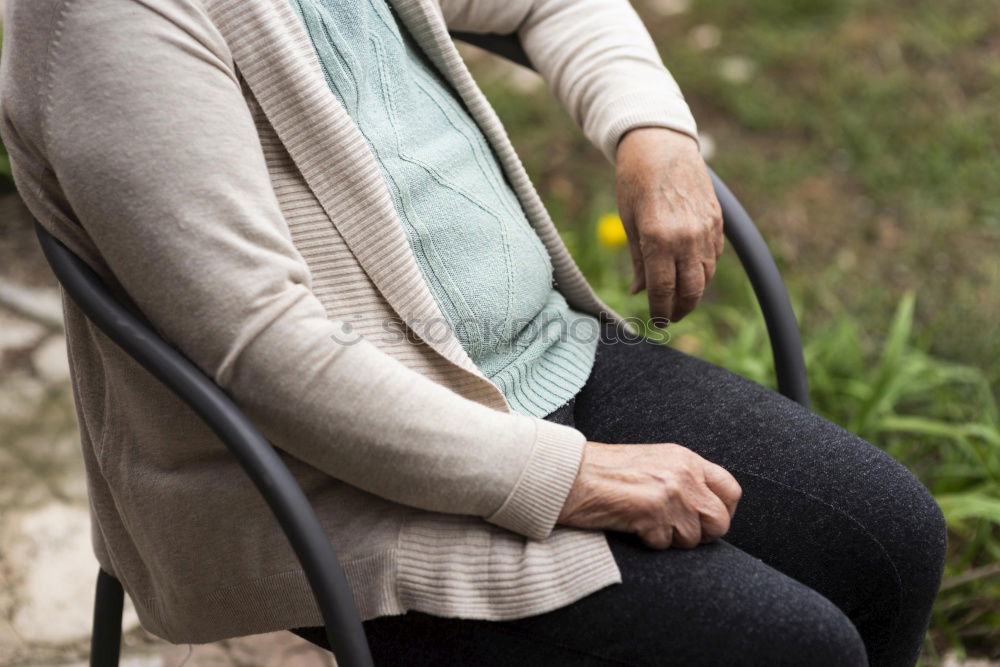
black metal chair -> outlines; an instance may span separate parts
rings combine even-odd
[[[341,667],[367,667],[373,664],[362,623],[339,562],[310,503],[274,449],[226,394],[177,350],[161,339],[151,328],[116,301],[97,275],[80,259],[36,222],[36,233],[48,262],[67,295],[107,336],[194,409],[237,458],[274,513],[300,561],[322,613],[329,644]],[[779,390],[788,397],[808,407],[808,385],[797,324],[783,281],[765,243],[749,216],[726,186],[713,172],[711,176],[723,211],[725,233],[745,269],[761,307],[771,341]],[[90,663],[93,667],[109,667],[119,664],[124,593],[119,580],[100,568],[97,579]],[[532,67],[515,36],[455,34],[455,38],[471,43],[528,67]]]

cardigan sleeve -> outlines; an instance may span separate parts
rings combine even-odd
[[[259,139],[222,37],[194,1],[158,2],[156,11],[141,3],[119,0],[69,0],[49,48],[48,84],[5,91],[8,96],[43,94],[44,156],[73,212],[118,282],[159,332],[220,385],[278,447],[334,477],[379,496],[425,510],[475,515],[534,539],[549,536],[580,466],[585,438],[578,430],[532,417],[493,410],[461,396],[401,364],[364,339],[346,340],[311,290],[309,269],[293,244],[269,176]],[[9,123],[32,123],[37,119],[14,118]]]
[[[667,127],[698,139],[696,123],[676,82],[663,63],[649,33],[628,0],[505,0],[501,3],[472,0],[440,0],[443,15],[450,29],[470,32],[508,34],[517,33],[525,51],[558,100],[592,143],[614,164],[619,139],[630,129],[645,126]]]

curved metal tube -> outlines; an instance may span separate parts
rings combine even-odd
[[[744,267],[762,311],[770,338],[779,392],[806,407],[810,406],[807,375],[797,321],[788,296],[786,287],[766,243],[746,211],[721,179],[709,168],[716,195],[722,208],[725,235]],[[491,52],[530,69],[534,68],[515,35],[480,34],[453,32],[452,37]]]
[[[762,236],[743,207],[722,180],[709,167],[709,173],[723,213],[725,235],[735,251],[750,281],[764,317],[771,344],[779,392],[807,408],[810,404],[807,374],[798,324],[785,285],[775,262]]]
[[[150,327],[124,308],[108,291],[97,275],[80,259],[36,222],[36,233],[48,262],[64,289],[85,314],[112,340],[189,405],[233,453],[267,502],[289,540],[306,574],[324,619],[329,644],[339,664],[351,667],[373,667],[370,651],[354,598],[329,540],[313,509],[297,482],[271,445],[249,421],[225,393],[179,352],[162,340]]]

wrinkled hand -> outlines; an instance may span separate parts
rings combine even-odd
[[[678,321],[694,309],[715,272],[717,259],[723,251],[724,241],[721,211],[704,162],[693,139],[685,134],[661,127],[642,127],[628,131],[619,142],[616,157],[616,179],[618,208],[629,242],[635,276],[630,291],[633,295],[647,289],[651,317],[658,326],[665,326],[665,320]]]
[[[664,549],[669,547],[692,548],[699,544],[714,541],[727,533],[742,493],[740,485],[728,471],[685,447],[671,443],[649,444],[607,444],[587,441],[579,471],[558,518],[559,524],[586,529],[615,530],[637,534],[649,548]]]

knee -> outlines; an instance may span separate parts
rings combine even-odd
[[[911,522],[917,524],[911,527],[911,532],[919,542],[929,562],[937,565],[937,571],[943,570],[947,548],[947,525],[942,510],[927,488],[913,477],[914,483],[920,486],[911,497],[913,509]]]
[[[815,636],[808,648],[809,653],[802,656],[803,660],[796,660],[795,664],[854,666],[868,665],[866,648],[863,639],[855,626],[843,612],[827,600],[827,608],[813,615],[803,615],[803,621],[816,623],[812,630]]]
[[[936,589],[943,571],[947,547],[947,526],[940,507],[926,487],[903,465],[893,460],[892,471],[884,480],[889,499],[883,510],[888,514],[882,521],[879,529],[880,537],[887,549],[891,551],[898,568],[910,572],[912,576],[921,578],[924,582],[910,582],[916,584],[923,583]]]
[[[856,627],[844,613],[828,599],[821,595],[810,591],[808,595],[799,595],[792,598],[783,618],[777,623],[775,639],[777,643],[767,664],[851,667],[867,665],[868,661],[864,642]]]

